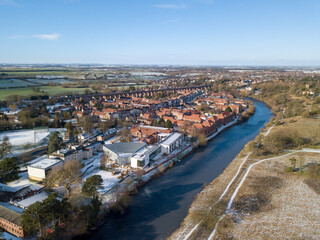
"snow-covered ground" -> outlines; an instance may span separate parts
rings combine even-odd
[[[18,109],[14,111],[10,108],[1,108],[0,111],[7,115],[14,115],[18,113],[18,112],[22,110],[20,109]]]
[[[97,153],[99,154],[95,155],[89,159],[85,160],[84,160],[81,162],[85,165],[84,166],[81,170],[84,175],[85,176],[89,174],[93,171],[94,171],[99,168],[100,168],[100,160],[102,153]]]
[[[121,179],[118,178],[119,174],[115,175],[112,175],[112,173],[104,170],[98,170],[96,171],[95,171],[86,176],[84,180],[89,177],[93,176],[94,175],[100,175],[102,178],[103,179],[102,188],[97,191],[102,194],[106,193],[113,188],[116,184],[120,182]]]
[[[13,157],[18,155],[24,152],[46,145],[49,136],[52,132],[57,131],[61,133],[62,137],[63,137],[63,135],[66,130],[65,128],[49,128],[51,129],[43,130],[19,130],[0,132],[0,143],[6,135],[9,139],[10,143],[12,144],[13,148],[10,155],[7,157]],[[29,146],[26,145],[29,144]]]
[[[57,103],[53,105],[49,105],[48,104],[47,109],[51,111],[52,110],[55,108],[57,108],[63,105],[59,103]]]
[[[117,136],[115,136],[111,138],[106,141],[105,140],[105,145],[114,143],[119,141],[119,137]]]
[[[66,130],[63,128],[51,128],[47,130],[18,130],[10,131],[0,132],[0,142],[6,135],[9,139],[10,143],[14,146],[19,146],[24,145],[29,143],[34,144],[32,143],[37,143],[41,141],[45,138],[49,136],[49,134],[55,131],[62,132]]]
[[[83,177],[83,181],[84,180],[94,175],[101,175],[101,176],[103,180],[102,189],[97,190],[102,194],[103,194],[107,192],[117,184],[121,179],[118,178],[119,174],[115,175],[112,175],[112,173],[104,170],[100,170],[100,160],[102,153],[100,153],[90,159],[84,161],[85,166],[82,168],[82,172],[85,173]]]
[[[264,135],[266,138],[268,136],[275,125],[273,124],[267,131]]]

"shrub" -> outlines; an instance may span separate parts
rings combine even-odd
[[[294,168],[292,167],[286,167],[285,170],[285,172],[295,172]]]

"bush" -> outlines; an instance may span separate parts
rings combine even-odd
[[[286,167],[285,170],[285,172],[295,172],[295,169],[292,167]]]

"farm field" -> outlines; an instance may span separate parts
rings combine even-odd
[[[6,75],[24,75],[22,76],[29,75],[63,75],[67,74],[71,72],[72,73],[70,70],[34,70],[30,69],[25,70],[17,69],[14,69],[10,70],[0,70],[0,73]]]
[[[18,79],[7,79],[3,80],[0,80],[0,87],[1,89],[12,88],[26,87],[31,86],[38,86],[36,85],[38,84],[25,81]]]
[[[22,78],[33,78],[37,76],[62,76],[70,78],[79,79],[84,79],[84,75],[88,73],[86,71],[78,70],[73,71],[68,69],[64,70],[41,70],[37,69],[31,70],[33,69],[25,70],[17,69],[13,69],[11,70],[0,70],[0,77],[7,78],[15,78],[13,77]]]
[[[48,84],[52,82],[56,84],[71,83],[73,82],[65,79],[58,78],[54,78],[52,79],[28,79],[28,81],[33,83],[36,84]]]
[[[48,95],[53,96],[60,94],[65,94],[69,93],[76,94],[83,94],[86,89],[91,89],[87,88],[65,88],[57,86],[46,86],[42,87],[39,87],[41,92],[42,93],[35,93],[31,87],[24,88],[6,89],[0,89],[0,100],[5,100],[6,97],[12,95],[19,95],[25,97],[31,95],[39,95],[47,93]]]

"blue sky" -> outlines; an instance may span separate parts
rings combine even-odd
[[[0,63],[91,63],[114,64],[161,64],[216,65],[320,65],[320,0],[186,0],[182,1],[160,0],[0,0]]]

